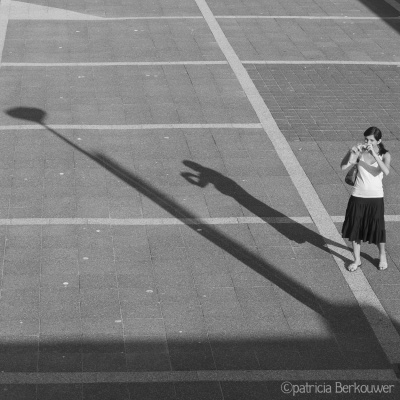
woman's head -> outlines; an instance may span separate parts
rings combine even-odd
[[[378,147],[380,155],[385,154],[387,151],[384,146],[382,142],[382,133],[380,129],[376,127],[372,126],[367,129],[364,133],[365,143]]]

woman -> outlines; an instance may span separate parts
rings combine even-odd
[[[360,251],[361,241],[377,244],[379,251],[379,269],[384,270],[388,267],[385,248],[386,236],[384,217],[384,198],[382,182],[383,175],[389,175],[391,156],[382,143],[382,132],[376,127],[370,127],[364,133],[364,145],[360,144],[352,147],[341,162],[341,167],[343,171],[357,163],[358,174],[346,209],[345,220],[342,229],[342,237],[349,239],[353,243],[354,261],[348,267],[349,272],[354,272],[361,264]]]

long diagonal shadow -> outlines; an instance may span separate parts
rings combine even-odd
[[[354,312],[358,308],[352,305],[343,305],[325,300],[288,276],[273,265],[247,249],[238,241],[228,238],[216,228],[205,224],[196,216],[147,182],[129,171],[114,160],[101,153],[88,151],[80,147],[44,123],[45,112],[39,109],[19,107],[7,110],[7,114],[16,118],[32,121],[38,123],[60,139],[104,168],[114,175],[163,208],[173,216],[184,221],[191,220],[186,225],[200,235],[252,269],[284,291],[295,299],[308,307],[315,312],[323,316],[330,329],[334,332],[338,330],[340,336],[344,334],[353,337],[355,324],[361,324],[357,329],[369,330],[367,326],[358,319],[353,320]],[[186,165],[202,169],[203,173],[201,178],[188,174],[183,175],[190,181],[203,184],[210,181],[212,170],[208,170],[205,178],[203,167],[185,162]],[[384,361],[383,353],[375,348],[375,352],[379,361],[379,368],[386,368],[388,362]],[[377,320],[381,319],[379,311],[370,306],[367,312]],[[235,188],[241,193],[240,187],[223,179]],[[241,200],[249,209],[253,208],[245,200]],[[242,192],[244,199],[250,200],[249,196]],[[346,364],[352,365],[352,360],[347,360]],[[198,230],[198,225],[202,225],[202,230]],[[400,332],[400,327],[395,322],[396,327]],[[218,189],[223,189],[217,184]],[[367,365],[372,363],[368,360]],[[233,194],[228,190],[229,195]],[[315,347],[315,341],[312,342]]]
[[[103,154],[98,152],[90,152],[77,145],[44,123],[46,113],[42,110],[35,108],[19,107],[7,110],[7,114],[13,117],[38,123],[60,139],[101,166],[151,200],[160,206],[173,216],[179,219],[193,221],[186,225],[197,233],[228,253],[276,285],[296,299],[316,312],[322,315],[322,311],[312,291],[300,285],[271,264],[242,246],[238,241],[228,238],[221,232],[217,229],[208,225],[204,225],[198,217],[170,198],[141,178],[135,175],[119,164],[118,162]],[[202,225],[202,230],[198,231],[198,225]]]
[[[384,1],[368,0],[357,0],[362,4],[368,8],[379,17],[384,18],[383,21],[388,25],[395,31],[400,34],[400,22],[398,18],[400,17],[400,12],[393,7],[388,3]]]
[[[257,199],[245,190],[233,180],[214,170],[203,166],[193,161],[185,160],[182,163],[196,172],[196,174],[189,172],[182,172],[181,175],[189,182],[199,187],[203,188],[210,184],[214,186],[221,194],[231,197],[239,204],[260,218],[267,222],[273,220],[271,224],[274,228],[288,239],[297,243],[309,243],[314,246],[338,257],[346,262],[349,260],[326,246],[327,244],[344,249],[348,249],[348,247],[326,238],[303,225],[292,220],[290,223],[284,223],[288,220],[287,216]]]

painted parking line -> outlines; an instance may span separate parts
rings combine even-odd
[[[230,65],[254,109],[265,131],[272,143],[280,159],[285,166],[291,179],[310,215],[321,235],[334,243],[341,243],[345,248],[338,249],[328,245],[331,250],[340,253],[340,258],[332,253],[334,259],[358,302],[388,359],[393,364],[400,363],[400,337],[386,312],[360,268],[351,274],[345,268],[344,260],[352,258],[352,253],[347,247],[310,181],[278,126],[245,68],[226,37],[217,20],[205,0],[195,0],[217,42]],[[378,313],[382,318],[375,318]]]
[[[45,20],[86,21],[94,21],[98,22],[117,21],[154,20],[180,20],[203,19],[203,16],[148,16],[126,17],[99,17],[83,14],[74,13],[66,10],[58,10],[55,12],[51,13],[51,7],[48,7],[49,11],[35,14],[18,14],[13,11],[10,15],[10,20]],[[385,17],[363,16],[328,16],[324,15],[318,16],[304,16],[282,15],[217,15],[215,19],[289,19],[324,20],[399,20],[400,17]]]
[[[284,217],[276,218],[244,217],[223,217],[219,218],[155,218],[22,218],[0,219],[0,226],[36,225],[107,225],[114,226],[123,225],[127,226],[178,225],[228,225],[251,224],[267,224],[290,223],[300,223],[302,224],[313,223],[310,217]]]
[[[0,62],[0,66],[6,67],[23,68],[46,67],[98,67],[121,66],[152,66],[197,65],[227,65],[228,61],[161,61],[159,62],[78,62],[70,63],[66,62],[54,63],[55,62],[49,63],[39,62],[35,63],[29,62]],[[389,66],[400,66],[400,61],[370,61],[336,60],[241,60],[242,64],[278,65],[366,65]]]
[[[208,124],[148,124],[122,125],[89,125],[51,124],[45,126],[37,124],[31,125],[30,124],[24,125],[4,125],[0,126],[0,131],[19,130],[47,130],[48,128],[56,130],[131,130],[135,131],[140,130],[154,130],[177,129],[261,129],[262,125],[259,123],[222,123],[218,124],[214,123]]]
[[[30,68],[35,67],[82,67],[86,66],[90,67],[115,66],[163,66],[186,65],[228,65],[227,61],[161,61],[159,62],[76,62],[70,63],[66,62],[60,63],[28,62],[5,62],[1,63],[2,66],[9,67],[17,67],[21,68],[28,67]]]
[[[263,15],[230,15],[224,16],[215,16],[216,19],[295,19],[318,20],[400,20],[400,17],[396,16],[397,17],[378,17],[370,16],[372,17],[362,16],[357,17],[355,16],[303,16],[281,15],[269,15],[271,16]]]
[[[38,8],[37,12],[33,12],[29,13],[23,10],[11,9],[9,20],[54,20],[77,21],[88,21],[105,22],[109,21],[162,20],[180,20],[203,19],[203,17],[194,15],[180,16],[142,16],[120,17],[100,17],[87,14],[74,12],[66,10],[40,6],[34,6]],[[308,16],[300,15],[299,16],[293,15],[216,15],[215,19],[288,19],[323,20],[400,20],[399,16],[389,17],[367,16],[352,16],[334,15],[330,16],[324,15],[317,16],[317,15]],[[31,4],[30,8],[33,8]]]
[[[48,225],[95,225],[124,226],[152,226],[157,225],[161,226],[172,225],[234,225],[273,224],[313,224],[311,217],[303,216],[304,217],[287,216],[285,217],[235,217],[185,218],[20,218],[0,219],[0,226],[10,226],[33,225],[45,226]],[[385,222],[400,222],[400,215],[385,215]],[[344,216],[330,216],[333,223],[342,223],[344,220]]]
[[[400,11],[400,3],[396,0],[383,0],[391,6],[398,11]]]
[[[338,60],[243,60],[242,63],[244,64],[279,65],[319,65],[323,64],[328,65],[368,65],[389,66],[393,66],[400,65],[400,60],[391,62],[387,61],[360,61]]]
[[[4,49],[4,45],[6,34],[8,23],[9,15],[11,0],[0,0],[0,62],[1,64],[3,49]]]
[[[96,372],[38,373],[5,372],[0,374],[0,384],[74,384],[105,383],[122,383],[141,382],[145,383],[176,382],[242,382],[295,381],[339,381],[343,380],[364,381],[377,381],[396,382],[396,376],[393,370],[381,369],[383,370],[372,370],[361,370],[246,370],[186,371],[133,372]]]

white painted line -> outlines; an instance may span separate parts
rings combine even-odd
[[[400,12],[400,4],[395,0],[383,0],[398,11]]]
[[[346,269],[343,259],[354,260],[352,255],[338,231],[310,181],[278,126],[245,68],[239,59],[205,0],[195,0],[208,25],[254,109],[265,131],[272,143],[279,157],[285,166],[291,179],[303,201],[310,215],[321,235],[333,243],[339,243],[343,248],[328,244],[328,248],[332,251],[332,255],[365,315],[389,361],[394,364],[400,363],[400,338],[388,315],[376,296],[369,283],[360,269],[350,274]],[[381,324],[370,317],[372,309],[380,316],[380,321],[385,321],[386,330],[381,329]],[[359,296],[357,289],[361,288],[368,296]],[[336,257],[334,252],[339,253],[342,258]],[[364,301],[366,297],[369,301]]]
[[[203,16],[149,16],[127,17],[100,17],[81,14],[80,15],[72,13],[62,15],[59,12],[59,15],[55,14],[46,16],[42,14],[32,15],[18,15],[15,13],[11,14],[10,20],[26,20],[45,21],[49,20],[62,21],[83,21],[87,20],[90,21],[95,20],[96,22],[109,21],[117,21],[140,20],[169,20],[192,19],[203,19]]]
[[[262,128],[261,123],[246,123],[242,124],[238,123],[222,123],[220,124],[150,124],[128,125],[60,125],[56,124],[54,125],[47,125],[47,127],[55,130],[59,129],[66,130],[145,130],[168,129],[253,129]],[[0,126],[0,131],[15,130],[44,130],[47,128],[39,124],[30,125],[4,125]]]
[[[168,61],[162,62],[84,62],[62,63],[39,63],[26,62],[22,63],[18,62],[7,62],[1,63],[2,66],[7,67],[18,67],[20,68],[29,67],[94,67],[124,66],[152,66],[195,65],[228,65],[227,61]]]
[[[400,215],[385,215],[385,221],[388,222],[400,222]],[[331,216],[332,221],[335,223],[339,223],[344,222],[344,216]]]
[[[131,20],[163,20],[184,19],[203,19],[203,17],[198,15],[190,15],[184,16],[186,15],[182,15],[180,16],[146,16],[126,17],[116,17],[102,18],[102,20],[106,20],[110,21],[114,20],[116,21]]]
[[[97,22],[114,21],[147,20],[165,20],[196,19],[203,19],[202,16],[189,15],[187,16],[148,16],[126,17],[100,17],[64,11],[64,13],[52,13],[48,12],[47,15],[39,13],[35,14],[18,14],[14,9],[10,16],[9,20],[42,20],[77,21],[94,20]],[[319,20],[399,20],[400,18],[396,16],[394,17],[342,16],[328,16],[324,15],[318,16],[303,16],[281,15],[217,15],[215,19],[296,19]],[[396,6],[391,4],[395,8],[400,10],[400,6],[397,4]],[[386,1],[395,4],[395,0],[384,0]],[[47,7],[45,8],[49,9],[52,7]]]
[[[310,217],[267,217],[263,218],[257,217],[222,217],[220,218],[195,218],[190,219],[184,218],[180,219],[176,218],[22,218],[0,219],[0,226],[27,225],[108,225],[112,226],[125,225],[137,226],[146,225],[222,225],[255,224],[265,224],[298,223],[302,224],[313,223]]]
[[[185,371],[134,372],[60,372],[36,373],[6,372],[0,374],[0,384],[68,384],[113,383],[142,382],[146,383],[153,382],[218,382],[227,381],[260,382],[277,381],[278,386],[283,381],[332,381],[345,380],[365,382],[366,381],[377,381],[396,382],[396,376],[393,370],[384,369],[380,370],[376,370],[263,370],[259,370]]]
[[[13,0],[11,3],[9,18],[10,20],[14,19],[21,20],[75,20],[96,20],[101,19],[101,17],[93,16],[88,14],[77,12],[55,7],[50,7],[37,4],[33,4],[32,2],[22,1],[17,1]]]
[[[221,16],[215,16],[216,19],[296,19],[319,20],[400,20],[400,17],[396,16],[397,17],[377,17],[371,16],[373,17],[353,16],[298,16],[266,15],[228,15],[224,16],[220,15]]]
[[[228,61],[173,61],[147,62],[85,62],[63,63],[56,63],[6,62],[0,63],[0,66],[7,67],[21,68],[48,67],[99,67],[122,66],[162,66],[185,65],[227,65]],[[369,65],[396,66],[400,65],[400,61],[360,61],[338,60],[243,60],[241,64],[274,65],[327,65]]]
[[[163,225],[234,225],[273,224],[313,224],[311,217],[287,217],[244,217],[194,218],[190,219],[184,218],[180,219],[176,218],[22,218],[0,219],[0,226],[27,225],[102,225],[117,226],[121,225],[132,226]],[[385,215],[386,222],[400,222],[400,215]],[[344,216],[330,216],[331,220],[335,223],[342,223],[344,220]]]
[[[320,64],[333,65],[381,65],[385,66],[400,65],[400,61],[355,61],[333,60],[287,60],[273,60],[275,61],[269,60],[245,60],[241,62],[244,64],[259,64],[264,65],[268,64],[273,65],[316,65]]]
[[[0,63],[0,66],[7,67],[21,68],[48,67],[99,67],[122,66],[162,66],[185,65],[228,65],[227,61],[164,61],[159,62],[85,62],[63,63],[54,63],[6,62]],[[400,65],[400,61],[360,61],[338,60],[243,60],[241,64],[274,65],[316,65],[320,64],[333,65],[369,65],[396,66]]]
[[[11,0],[0,0],[0,62],[1,64],[3,49],[4,49],[4,45],[6,34],[9,16]]]

